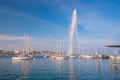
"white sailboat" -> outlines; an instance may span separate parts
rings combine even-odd
[[[57,44],[57,53],[51,56],[52,59],[57,60],[64,60],[65,58],[65,56],[63,56],[61,45],[60,43],[59,46]],[[59,50],[58,51],[58,49],[59,49]]]
[[[120,56],[118,55],[119,49],[116,49],[115,52],[114,56],[112,55],[111,54],[110,59],[120,59]]]
[[[23,52],[22,54],[12,57],[12,59],[17,60],[24,60],[33,59],[34,55],[33,57],[33,54],[30,54],[30,50],[29,39],[27,35],[25,38],[25,42]]]

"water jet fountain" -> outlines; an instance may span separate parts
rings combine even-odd
[[[75,8],[73,12],[72,19],[70,29],[69,44],[68,52],[68,56],[70,56],[72,53],[73,55],[73,40],[75,32],[76,30],[76,35],[77,35],[77,17],[76,10]],[[77,36],[76,36],[76,37],[77,37]]]

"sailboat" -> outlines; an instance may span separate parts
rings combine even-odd
[[[56,60],[64,60],[66,58],[62,55],[56,54],[58,55],[51,56],[51,59]]]
[[[59,47],[57,44],[57,53],[52,55],[51,54],[51,59],[57,60],[61,60],[65,59],[65,56],[63,56],[62,49],[61,50],[61,45],[59,43]],[[59,49],[61,51],[58,51],[58,47]]]
[[[115,52],[114,56],[112,55],[111,54],[110,59],[119,59],[120,61],[120,56],[118,55],[119,49],[116,49]]]
[[[25,38],[25,42],[24,46],[23,53],[16,56],[12,57],[12,59],[19,60],[26,60],[33,59],[34,58],[33,54],[30,54],[30,50],[29,39],[27,35]]]

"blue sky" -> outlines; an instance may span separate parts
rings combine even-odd
[[[31,47],[35,50],[45,49],[47,47],[46,46],[50,49],[54,48],[57,41],[57,40],[61,40],[65,42],[67,42],[69,38],[69,32],[71,21],[73,10],[76,9],[77,11],[78,34],[79,40],[81,45],[103,45],[103,46],[107,44],[120,44],[120,1],[118,0],[28,0],[0,0],[0,49],[6,49],[11,50],[18,49],[22,49],[23,45],[23,37],[24,33],[28,33],[30,37],[31,43]]]

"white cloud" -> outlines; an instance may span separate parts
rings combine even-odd
[[[6,35],[2,34],[1,36],[0,34],[0,49],[7,50],[16,50],[14,49],[22,50],[24,47],[24,38],[25,40],[24,36],[18,36]],[[30,39],[30,46],[32,50],[52,50],[56,48],[57,40],[53,40],[52,38],[52,40],[45,38],[44,39],[33,37],[29,37]]]
[[[0,44],[0,49],[7,50],[16,50],[14,49],[22,50],[24,47],[24,38],[23,36],[19,36],[5,35],[0,35],[0,42],[1,46]],[[52,50],[56,51],[57,41],[59,40],[51,39],[46,39],[48,38],[41,39],[43,38],[30,37],[30,46],[32,50],[49,50],[54,51]],[[107,39],[99,39],[93,38],[95,39],[91,38],[92,39],[83,37],[79,38],[79,46],[82,47],[84,45],[91,46],[95,46],[99,47],[100,46],[104,46],[105,48],[105,45],[118,44],[119,42],[115,40]],[[64,51],[66,51],[68,48],[68,40],[60,40],[65,42],[62,43]]]
[[[107,39],[95,38],[83,38],[83,37],[79,39],[79,43],[85,45],[98,46],[102,46],[114,44],[120,44],[120,42],[116,40],[112,39],[109,39],[105,38]]]
[[[0,34],[0,49],[7,50],[21,49],[20,50],[23,48],[24,41],[24,37],[22,36],[14,36],[10,35]]]
[[[5,35],[1,34],[3,35],[0,35],[0,40],[23,40],[25,38],[22,36],[17,36]]]
[[[100,34],[103,34],[107,36],[113,36],[111,37],[118,35],[119,35],[120,31],[119,32],[120,27],[119,26],[120,24],[114,21],[108,19],[102,18],[100,17],[102,16],[97,15],[94,13],[89,13],[87,14],[83,14],[78,17],[78,21],[79,25],[85,26],[84,27],[88,30],[94,32],[96,32]]]

